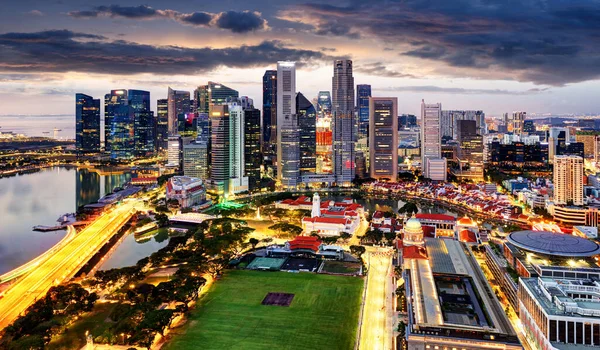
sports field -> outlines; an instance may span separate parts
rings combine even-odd
[[[202,297],[185,326],[171,331],[172,338],[166,345],[166,350],[212,349],[353,349],[355,341],[363,283],[362,278],[305,273],[267,272],[242,270],[226,271],[221,280],[215,282],[207,294]],[[268,292],[295,294],[289,307],[261,304]]]

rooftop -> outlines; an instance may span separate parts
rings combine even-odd
[[[600,254],[600,245],[587,239],[567,234],[542,231],[531,231],[527,230],[513,232],[507,236],[508,242],[521,249],[542,254],[569,257],[588,257]]]

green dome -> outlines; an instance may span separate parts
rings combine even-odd
[[[405,225],[405,229],[412,231],[418,231],[422,230],[422,227],[420,221],[419,221],[415,218],[410,218],[412,219],[407,220]]]

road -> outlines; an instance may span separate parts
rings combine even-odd
[[[388,350],[392,348],[393,322],[392,310],[391,279],[390,275],[392,271],[391,259],[391,255],[388,249],[369,249],[366,259],[369,268],[366,294],[362,317],[359,349],[370,350]]]
[[[29,273],[5,292],[0,299],[0,329],[3,329],[10,324],[32,304],[39,298],[44,296],[51,287],[71,278],[132,216],[139,202],[132,200],[121,204],[110,212],[106,213],[80,232],[77,236],[61,247]]]

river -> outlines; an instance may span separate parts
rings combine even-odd
[[[131,174],[121,174],[101,175],[89,170],[60,167],[53,167],[34,173],[4,178],[0,178],[0,274],[11,270],[23,264],[47,250],[61,239],[66,231],[38,232],[31,230],[34,225],[55,225],[57,220],[62,214],[75,212],[78,207],[95,201],[130,179]],[[167,244],[166,240],[157,243],[154,239],[138,244],[130,234],[104,264],[107,268],[127,266],[136,263],[139,259],[149,255]]]

